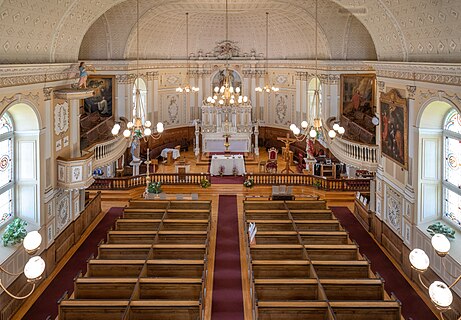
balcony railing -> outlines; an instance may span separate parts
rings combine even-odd
[[[103,142],[95,144],[83,150],[83,154],[90,153],[94,153],[93,167],[96,168],[112,163],[121,157],[124,153],[128,147],[130,140],[125,138],[122,134],[108,141]]]
[[[373,172],[376,172],[379,160],[379,147],[376,145],[372,145],[355,142],[342,138],[338,136],[334,139],[330,139],[327,134],[330,127],[325,127],[324,138],[330,150],[339,161],[355,167]],[[332,120],[330,119],[326,121],[327,125]]]

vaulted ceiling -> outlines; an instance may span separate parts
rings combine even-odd
[[[318,56],[323,59],[399,61],[437,62],[461,62],[461,0],[318,0]],[[132,59],[136,57],[136,0],[0,0],[0,63],[25,63],[74,62],[78,59]],[[315,31],[314,0],[229,0],[229,39],[237,42],[242,54],[249,54],[253,50],[259,55],[265,52],[265,12],[269,12],[269,59],[310,59],[315,57],[314,35]],[[185,13],[189,11],[189,53],[211,52],[218,41],[225,39],[224,0],[139,0],[140,8],[139,34],[140,40],[140,57],[144,59],[182,59],[186,57],[186,36]]]

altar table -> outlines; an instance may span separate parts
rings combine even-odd
[[[210,175],[220,175],[219,173],[221,166],[223,169],[223,175],[234,175],[234,168],[236,169],[237,175],[243,175],[245,172],[245,168],[244,159],[243,155],[232,155],[228,156],[224,155],[213,155],[211,160],[210,171]]]

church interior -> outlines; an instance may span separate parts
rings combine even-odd
[[[330,320],[461,320],[461,59],[461,1],[453,0],[285,0],[223,0],[191,1],[114,0],[18,1],[0,1],[0,229],[3,244],[0,248],[0,319],[122,320],[240,320],[309,319]]]

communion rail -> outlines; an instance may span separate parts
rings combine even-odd
[[[370,179],[332,179],[313,175],[293,174],[276,174],[254,173],[247,173],[244,179],[253,179],[254,185],[300,185],[313,186],[323,190],[332,191],[360,191],[369,190],[370,184]]]
[[[279,174],[257,173],[246,173],[244,179],[253,179],[254,185],[284,185],[307,186],[313,186],[323,190],[344,191],[364,191],[369,190],[370,183],[370,179],[329,179],[322,177],[310,175],[296,174]],[[92,190],[123,190],[130,189],[146,185],[146,180],[147,176],[145,174],[136,176],[108,178],[96,178],[94,183],[87,189]],[[184,174],[172,173],[155,173],[149,175],[152,182],[160,182],[165,185],[183,184],[192,185],[200,185],[203,178],[210,180],[210,173],[188,173]]]
[[[103,190],[107,189],[116,190],[121,190],[130,189],[146,185],[147,181],[147,174],[125,177],[103,178],[96,178],[94,183],[87,189],[92,190]],[[187,173],[183,174],[173,173],[154,173],[149,175],[152,182],[160,182],[165,185],[178,184],[199,185],[203,178],[210,180],[210,173]]]

